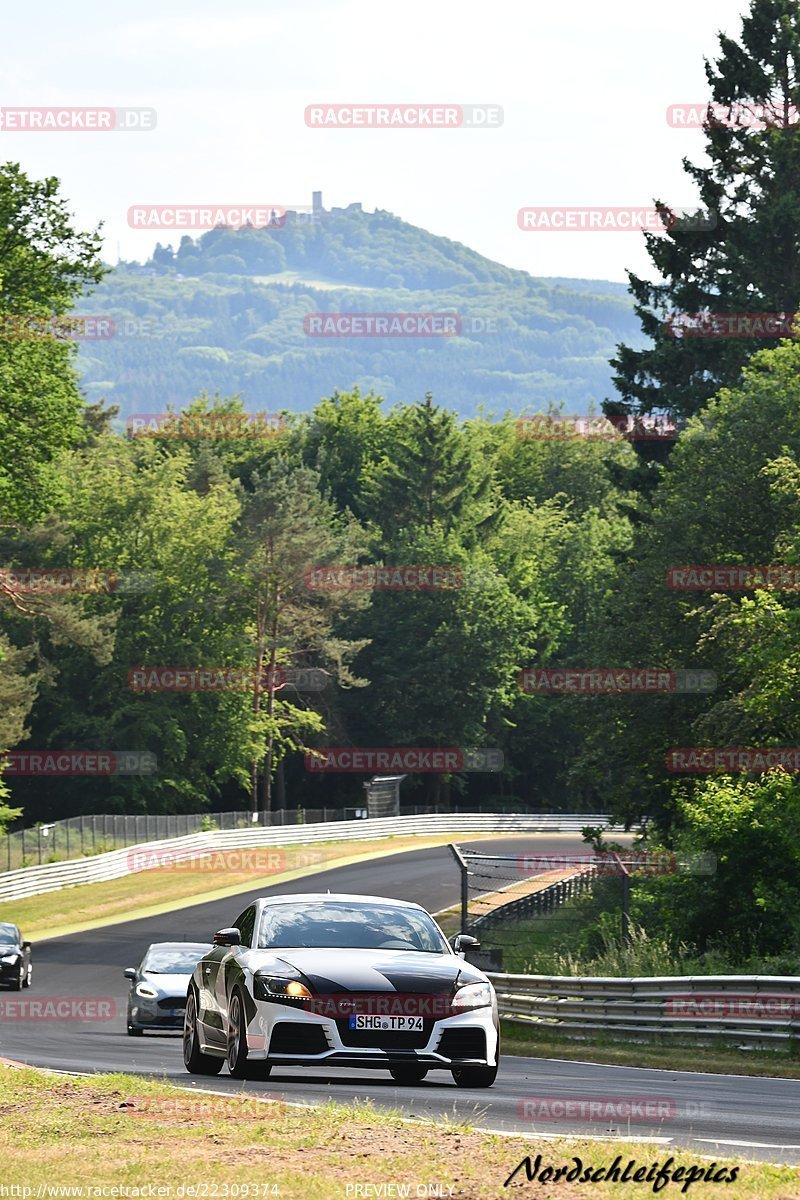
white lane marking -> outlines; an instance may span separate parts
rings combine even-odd
[[[523,1138],[530,1141],[545,1140],[563,1141],[567,1139],[571,1140],[643,1144],[674,1145],[674,1139],[667,1137],[629,1135],[592,1135],[571,1131],[567,1133],[543,1133],[536,1131],[525,1132],[511,1131],[483,1126],[476,1126],[480,1132],[507,1137]]]
[[[745,1141],[720,1139],[702,1138],[695,1138],[696,1141],[708,1144],[754,1148],[764,1148],[774,1150],[800,1150],[800,1145],[792,1144],[779,1144]]]
[[[704,1078],[717,1080],[729,1078],[731,1079],[779,1081],[789,1083],[798,1083],[797,1077],[742,1075],[734,1074],[704,1072],[673,1068],[643,1067],[623,1064],[599,1063],[586,1060],[551,1058],[534,1058],[507,1053],[502,1056],[504,1062],[515,1061],[534,1063],[553,1062],[608,1068],[615,1070],[638,1070],[663,1073],[668,1073],[672,1075],[687,1075],[693,1078]]]

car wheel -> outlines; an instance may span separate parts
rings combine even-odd
[[[413,1065],[401,1065],[390,1067],[390,1074],[395,1081],[402,1086],[410,1086],[420,1082],[428,1075],[428,1069],[424,1067],[420,1067]]]
[[[33,963],[29,962],[22,984],[23,987],[29,988],[32,983],[32,964]]]
[[[183,1038],[183,1058],[187,1071],[194,1074],[209,1075],[215,1075],[219,1073],[223,1064],[223,1059],[205,1054],[199,1049],[199,1040],[197,1034],[197,1013],[194,992],[190,990],[187,999],[185,1014]]]
[[[228,1047],[227,1060],[229,1072],[234,1078],[254,1080],[263,1080],[269,1077],[272,1065],[263,1060],[249,1060],[247,1052],[245,1007],[240,991],[237,989],[232,993],[229,1006],[228,1027]]]
[[[487,1088],[493,1085],[497,1074],[498,1066],[465,1066],[452,1068],[452,1076],[457,1086],[465,1088]]]
[[[227,1049],[227,1062],[230,1075],[236,1078],[242,1079],[247,1078],[248,1071],[246,1033],[246,1022],[243,1005],[239,991],[235,990],[232,994],[229,1003]]]
[[[25,966],[21,965],[18,977],[13,980],[9,983],[9,986],[12,991],[18,991],[22,988],[25,974],[24,967]]]

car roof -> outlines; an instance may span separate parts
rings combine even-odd
[[[367,903],[377,903],[399,908],[426,911],[420,904],[388,897],[370,895],[323,892],[303,893],[264,896],[257,899],[254,903],[259,903],[265,906],[282,903],[328,902],[335,903],[344,902]]]

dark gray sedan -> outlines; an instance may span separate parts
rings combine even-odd
[[[130,1036],[141,1036],[145,1030],[174,1031],[182,1029],[188,981],[197,963],[212,947],[206,943],[182,942],[163,942],[150,945],[138,968],[127,968],[124,973],[131,983],[127,1009],[127,1031]]]
[[[24,940],[18,927],[12,923],[0,922],[0,983],[14,990],[31,986],[32,976],[31,944]]]

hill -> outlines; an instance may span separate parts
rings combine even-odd
[[[411,225],[387,212],[364,213],[358,205],[315,213],[289,212],[276,228],[216,228],[197,237],[183,236],[177,249],[158,245],[148,263],[120,262],[85,303],[82,311],[113,316],[115,336],[82,343],[79,364],[87,397],[119,404],[123,416],[183,405],[201,390],[242,395],[248,409],[306,411],[323,395],[355,384],[378,391],[390,401],[411,401],[432,390],[437,401],[469,417],[481,406],[489,413],[532,411],[562,400],[568,411],[584,412],[611,393],[609,358],[620,339],[637,346],[643,343],[624,284],[587,280],[539,279],[486,258],[464,246]],[[315,336],[309,316],[321,313],[386,313],[457,314],[454,336]]]

